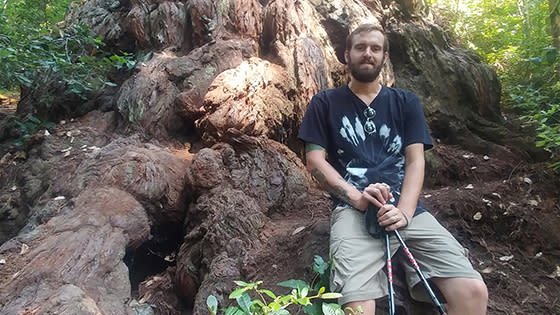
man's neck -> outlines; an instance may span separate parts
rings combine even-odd
[[[380,91],[382,87],[378,80],[371,82],[361,82],[356,80],[352,78],[348,85],[352,92],[362,100],[365,104],[369,106],[369,104],[373,101]]]

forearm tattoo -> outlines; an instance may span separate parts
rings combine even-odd
[[[325,175],[317,168],[315,168],[311,171],[311,175],[318,181],[320,185],[328,191],[333,194],[340,199],[348,203],[350,203],[350,198],[349,198],[347,190],[343,187],[339,185],[334,185],[329,184],[327,180]],[[338,179],[343,180],[345,180],[343,178],[339,176]]]
[[[306,143],[305,148],[306,153],[307,153],[314,150],[324,150],[324,148],[318,145],[311,143]]]

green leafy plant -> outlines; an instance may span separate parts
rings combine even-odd
[[[83,98],[87,97],[88,93],[99,89],[106,85],[115,85],[106,77],[114,69],[131,70],[135,64],[133,55],[126,53],[119,55],[110,54],[102,51],[104,44],[99,37],[95,37],[85,25],[75,25],[66,30],[52,29],[47,33],[42,33],[37,30],[29,30],[26,36],[19,36],[15,34],[11,36],[0,35],[0,72],[7,74],[0,79],[0,88],[9,89],[19,86],[34,87],[42,84],[52,79],[58,80],[64,88],[64,93],[73,93]]]
[[[278,295],[267,289],[262,289],[258,286],[262,285],[262,281],[248,283],[243,281],[233,281],[240,287],[229,294],[229,299],[236,299],[237,305],[228,307],[222,311],[227,315],[238,314],[270,314],[278,315],[291,314],[286,308],[291,305],[297,305],[302,306],[311,305],[311,300],[316,299],[334,299],[342,296],[338,293],[326,293],[323,286],[315,295],[310,295],[311,288],[307,283],[301,280],[292,279],[279,283],[278,285],[292,288],[291,293],[284,295]],[[341,315],[344,314],[339,304],[334,303],[323,303],[322,307],[325,314],[332,314]],[[213,296],[209,296],[207,300],[207,305],[210,312],[213,315],[218,313],[217,299]],[[252,299],[249,293],[254,293],[258,298]]]
[[[328,285],[329,280],[328,276],[329,264],[323,260],[321,256],[315,255],[314,260],[313,269],[316,275],[311,285],[302,280],[292,279],[278,283],[278,286],[292,289],[289,294],[281,295],[273,293],[271,290],[260,288],[262,281],[248,283],[243,281],[233,281],[239,288],[235,289],[229,296],[230,299],[234,299],[237,304],[220,310],[218,307],[218,301],[216,297],[212,295],[208,296],[206,303],[209,311],[211,315],[215,315],[222,311],[225,315],[257,314],[282,315],[290,314],[288,307],[293,306],[299,306],[307,314],[343,315],[344,311],[340,305],[336,303],[330,303],[324,300],[329,300],[336,299],[342,296],[338,293],[326,292],[326,285]],[[355,314],[362,313],[361,307],[355,310],[349,309],[350,313]]]
[[[38,94],[33,98],[49,107],[61,94],[79,97],[84,100],[92,96],[103,87],[116,85],[109,79],[115,71],[130,71],[136,64],[134,55],[126,52],[115,53],[105,50],[105,45],[99,36],[94,35],[85,25],[71,25],[61,28],[59,23],[69,9],[71,0],[6,0],[0,10],[0,73],[0,90],[38,89]]]

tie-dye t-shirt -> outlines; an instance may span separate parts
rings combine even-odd
[[[345,180],[361,191],[371,183],[384,182],[391,186],[394,199],[389,202],[397,205],[404,176],[405,157],[404,150],[406,146],[415,143],[423,143],[425,151],[432,147],[432,141],[426,123],[421,104],[417,96],[409,91],[384,86],[370,105],[375,111],[373,134],[368,134],[363,130],[367,119],[364,113],[367,105],[360,99],[346,85],[338,88],[321,91],[313,97],[309,104],[298,135],[301,140],[318,145],[326,149],[328,161],[341,175]],[[415,213],[417,214],[426,210],[420,202]],[[335,206],[341,202],[335,199]]]

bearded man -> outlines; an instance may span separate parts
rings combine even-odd
[[[298,137],[305,142],[307,168],[320,184],[332,194],[334,206],[331,216],[330,242],[331,274],[331,290],[342,293],[339,303],[354,310],[361,308],[364,314],[375,314],[375,300],[388,294],[387,279],[383,270],[385,245],[383,240],[369,235],[365,225],[365,212],[370,206],[375,208],[378,223],[387,233],[398,229],[425,274],[439,289],[447,304],[448,314],[486,314],[488,292],[480,274],[474,270],[468,258],[466,249],[443,227],[437,221],[418,200],[424,180],[424,151],[433,147],[419,98],[410,91],[382,86],[379,81],[379,74],[388,57],[388,40],[382,28],[375,25],[366,24],[360,26],[349,35],[346,42],[345,59],[351,75],[348,85],[319,92],[311,100],[303,120]],[[407,282],[412,298],[429,301],[412,266],[405,266]],[[393,254],[400,244],[392,237],[390,245]]]

